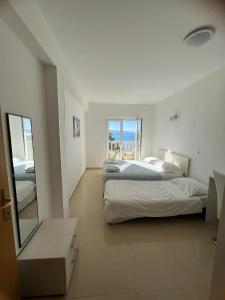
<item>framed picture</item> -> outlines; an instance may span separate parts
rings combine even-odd
[[[76,118],[78,117],[73,116],[73,135],[74,139],[76,137],[80,137],[80,119]]]

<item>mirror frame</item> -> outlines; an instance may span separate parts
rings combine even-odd
[[[17,235],[19,248],[22,248],[31,238],[37,229],[40,225],[39,213],[38,204],[37,207],[37,224],[23,242],[21,241],[21,237],[19,219],[19,214],[17,201],[16,184],[14,167],[13,162],[12,142],[11,139],[10,122],[9,117],[12,116],[16,116],[21,118],[25,118],[29,119],[31,124],[32,140],[32,147],[33,145],[33,139],[32,120],[30,117],[22,115],[10,113],[6,113],[7,121],[7,130],[8,140],[9,150],[9,154],[11,169],[11,178],[12,186],[14,197],[15,211],[15,215],[17,230]],[[36,179],[36,175],[34,146],[33,148],[34,169],[35,171],[35,181],[37,200],[37,204],[38,202],[38,197]]]

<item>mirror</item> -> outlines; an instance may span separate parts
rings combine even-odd
[[[36,177],[34,159],[32,125],[31,118],[11,114],[7,114],[8,131],[11,156],[12,175],[16,213],[16,218],[17,222],[19,246],[22,247],[27,239],[28,239],[39,224],[37,195],[36,186]]]

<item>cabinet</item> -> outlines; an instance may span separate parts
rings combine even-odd
[[[72,218],[66,218],[64,219],[52,219],[44,220],[35,234],[19,256],[18,261],[19,269],[21,280],[22,296],[25,297],[55,295],[65,294],[68,289],[70,280],[74,267],[79,246],[78,241],[78,219]]]

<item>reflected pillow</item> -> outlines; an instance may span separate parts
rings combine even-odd
[[[151,156],[150,157],[146,157],[142,160],[146,163],[152,164],[156,165],[159,165],[163,163],[164,161],[157,157]]]
[[[197,196],[207,195],[208,191],[208,190],[207,186],[201,183],[194,179],[190,178],[175,178],[177,179],[172,179],[172,182],[188,196],[188,197]]]
[[[13,157],[13,163],[16,163],[21,161],[22,160],[16,157]]]
[[[181,168],[171,163],[167,162],[163,162],[161,166],[164,172],[169,173],[175,173],[179,172],[183,173],[182,172]]]
[[[34,165],[34,161],[28,161],[26,162],[25,171],[27,173],[34,173],[35,172]]]

